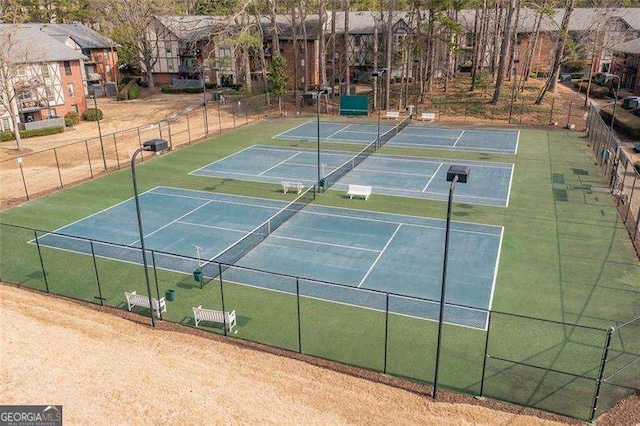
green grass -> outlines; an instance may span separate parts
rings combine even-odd
[[[484,390],[488,396],[588,419],[606,329],[640,315],[640,266],[604,181],[593,162],[586,140],[577,133],[556,130],[522,129],[517,156],[479,153],[384,147],[381,153],[427,157],[513,162],[516,166],[508,208],[455,203],[453,220],[504,226],[504,234],[493,306],[495,311],[597,328],[593,330],[493,313]],[[238,317],[237,338],[245,339],[362,367],[428,383],[433,381],[437,323],[313,299],[295,297],[295,279],[286,279],[293,295],[240,285],[216,279],[201,288],[190,275],[150,269],[154,296],[163,296],[167,289],[176,290],[176,301],[170,302],[163,319],[193,326],[192,305],[217,309],[236,310]],[[88,256],[45,248],[40,251],[46,272],[46,285],[36,245],[25,243],[35,237],[32,230],[3,225],[0,231],[0,273],[2,280],[41,290],[95,303],[102,303],[125,310],[124,290],[146,294],[143,269],[139,266]],[[266,198],[293,199],[294,195],[283,195],[277,185],[191,176],[187,173],[256,143],[314,148],[314,142],[274,140],[270,137],[309,119],[294,118],[260,122],[137,165],[138,184],[141,192],[160,185]],[[73,188],[69,188],[0,213],[2,223],[50,231],[132,197],[130,171],[122,170]],[[444,325],[440,383],[448,388],[474,394],[480,393],[486,332]],[[356,208],[444,219],[447,205],[442,202],[375,195]],[[614,341],[612,371],[631,353],[640,354],[640,349],[628,343],[640,340],[637,334],[626,333]],[[315,203],[354,209],[355,204],[336,191],[327,191]],[[609,385],[603,388],[603,405],[609,406],[630,391]],[[639,374],[637,366],[627,370],[617,383],[628,385]],[[328,149],[359,151],[358,144],[325,145]],[[222,328],[209,323],[204,329],[221,334]]]

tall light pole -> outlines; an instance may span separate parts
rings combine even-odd
[[[321,178],[320,147],[320,94],[330,94],[332,90],[330,87],[319,87],[317,91],[317,144],[317,191],[320,191],[322,176]]]
[[[386,68],[382,68],[372,73],[372,77],[376,77],[379,88],[378,93],[379,100],[378,103],[377,134],[377,138],[376,143],[378,149],[380,146],[380,134],[381,108],[382,96],[381,94],[382,90],[381,77],[387,70]]]
[[[135,160],[137,155],[143,151],[159,152],[168,149],[168,141],[161,139],[153,139],[143,143],[143,146],[134,152],[131,159],[131,170],[136,208],[139,233],[145,276],[147,290],[148,294],[151,325],[155,328],[155,320],[153,314],[153,309],[151,289],[144,239],[143,225],[140,207],[136,177],[135,172]]]
[[[456,182],[467,183],[470,170],[468,166],[452,165],[448,170],[446,178],[447,182],[451,182],[450,187],[448,201],[446,226],[445,231],[445,241],[444,252],[443,269],[439,310],[438,334],[435,367],[433,391],[432,395],[434,399],[437,397],[437,392],[439,365],[439,361],[441,349],[441,341],[443,322],[445,302],[446,279],[450,229],[451,215],[453,195]]]
[[[101,131],[100,120],[100,115],[98,111],[97,102],[97,96],[95,86],[92,90],[92,98],[93,96],[95,114],[98,128],[100,144],[103,162],[104,169],[106,172],[107,168],[106,160],[103,142],[103,139]]]
[[[606,77],[607,81],[609,79],[617,78],[618,83],[617,84],[617,89],[616,91],[612,114],[610,128],[611,134],[613,135],[616,107],[617,105],[620,88],[621,80],[619,76],[615,74],[607,74]]]

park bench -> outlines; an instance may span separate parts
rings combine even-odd
[[[236,315],[235,310],[231,312],[227,312],[223,313],[222,311],[208,309],[202,308],[201,305],[197,307],[193,307],[194,318],[195,322],[195,326],[198,327],[199,323],[203,321],[207,321],[224,324],[228,327],[230,332],[236,324]]]
[[[127,302],[128,306],[128,310],[131,311],[134,306],[138,306],[147,308],[155,310],[158,317],[160,314],[166,312],[166,303],[164,297],[159,300],[155,298],[151,298],[152,307],[149,306],[149,297],[145,295],[140,295],[136,294],[136,290],[130,293],[125,291],[125,295]]]
[[[386,114],[386,118],[389,119],[393,119],[397,120],[399,117],[400,112],[398,111],[387,111]]]
[[[349,185],[348,189],[347,194],[352,199],[354,195],[357,196],[362,196],[366,201],[372,192],[372,187],[370,186],[356,185]]]
[[[295,187],[295,189],[299,195],[303,190],[304,186],[302,182],[293,182],[283,181],[281,182],[283,190],[283,193],[287,193],[289,190],[293,190]]]
[[[435,113],[429,112],[424,112],[426,113],[422,113],[420,117],[420,120],[425,121],[434,121],[435,119]]]

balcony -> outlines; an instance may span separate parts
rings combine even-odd
[[[28,99],[18,100],[18,111],[22,113],[38,111],[49,108],[48,102],[44,100]]]
[[[97,73],[88,72],[86,75],[87,76],[86,81],[100,81],[102,78],[101,74]]]

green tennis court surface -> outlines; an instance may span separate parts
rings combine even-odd
[[[164,187],[158,187],[141,195],[146,248],[155,252],[155,267],[189,274],[199,266],[197,260],[187,259],[195,256],[194,247],[199,247],[204,262],[221,261],[229,249],[238,249],[248,235],[257,232],[267,237],[254,248],[252,240],[248,242],[237,265],[253,269],[304,278],[308,285],[308,296],[381,311],[384,307],[367,299],[365,291],[356,292],[330,284],[341,284],[361,290],[375,290],[409,297],[393,308],[396,313],[434,320],[438,317],[438,304],[434,302],[428,310],[412,308],[411,298],[439,301],[444,234],[444,222],[439,220],[316,206],[308,206],[275,227],[270,221],[278,220],[278,213],[289,206],[288,202],[242,197]],[[502,234],[502,228],[475,224],[453,223],[450,248],[465,255],[451,261],[447,301],[450,305],[444,314],[448,323],[484,329],[491,302]],[[136,217],[133,199],[127,201],[40,237],[38,242],[41,246],[88,254],[94,253],[100,257],[142,264],[136,221],[120,219]],[[262,279],[263,275],[246,271],[234,273],[239,283],[285,291],[272,281]],[[86,240],[100,241],[90,247]]]

